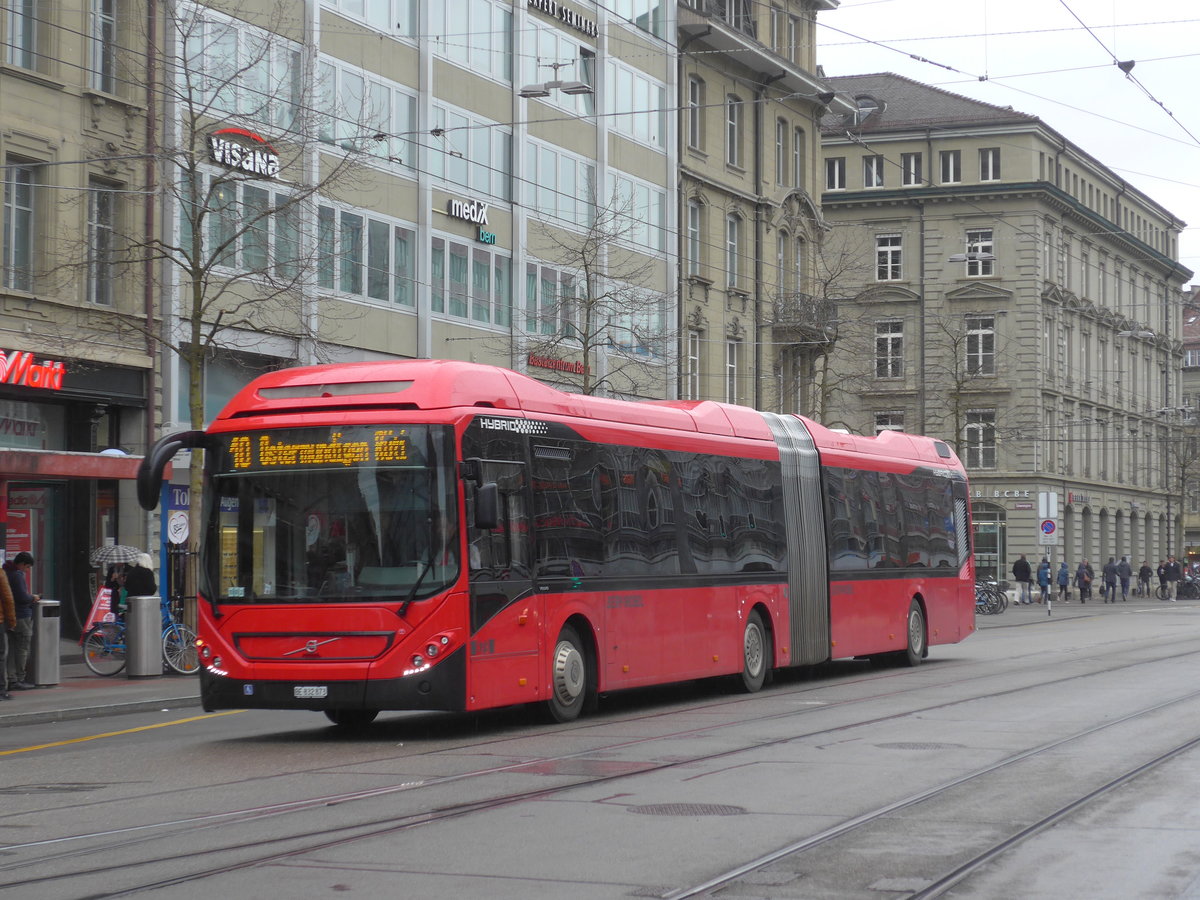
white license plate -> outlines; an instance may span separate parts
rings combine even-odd
[[[301,699],[313,699],[326,698],[328,694],[328,690],[327,686],[296,686],[294,689],[294,698]]]

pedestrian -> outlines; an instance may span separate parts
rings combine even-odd
[[[1105,603],[1111,602],[1116,603],[1115,597],[1118,578],[1117,569],[1115,558],[1110,556],[1108,561],[1103,568],[1103,595]]]
[[[0,701],[13,699],[8,690],[7,665],[7,656],[9,640],[9,634],[15,632],[17,627],[14,599],[6,578],[0,578],[0,616],[3,620],[0,624]]]
[[[1169,555],[1165,566],[1166,588],[1166,598],[1171,602],[1175,602],[1177,598],[1177,592],[1178,584],[1182,577],[1182,570],[1180,565],[1173,555]]]
[[[1150,581],[1153,571],[1146,560],[1143,560],[1138,572],[1138,590],[1141,597],[1149,597]]]
[[[152,568],[153,561],[149,553],[141,553],[137,558],[132,566],[125,569],[124,588],[127,596],[152,596],[158,594],[158,588]]]
[[[1127,557],[1123,556],[1117,566],[1117,573],[1121,589],[1122,597],[1122,602],[1127,602],[1129,594],[1130,582],[1132,575],[1132,568],[1128,561]]]
[[[1160,582],[1159,589],[1160,599],[1166,600],[1167,596],[1167,572],[1166,568],[1167,564],[1165,560],[1160,559],[1156,572]]]
[[[1091,585],[1095,575],[1093,568],[1085,557],[1077,567],[1075,577],[1076,584],[1080,592],[1080,602],[1085,604],[1087,599],[1091,596]]]
[[[1062,560],[1056,578],[1059,591],[1059,600],[1064,603],[1069,601],[1069,589],[1071,578],[1069,568],[1065,560]]]
[[[2,565],[14,601],[16,620],[16,627],[10,636],[7,658],[7,680],[9,689],[24,690],[32,689],[34,685],[26,680],[26,670],[32,637],[34,604],[40,600],[40,595],[30,594],[28,587],[28,574],[34,564],[34,557],[29,552],[21,551]]]
[[[1032,569],[1024,554],[1021,554],[1018,560],[1013,563],[1012,572],[1014,579],[1020,587],[1018,603],[1029,604],[1033,603],[1031,594],[1032,582]]]
[[[1040,591],[1038,602],[1040,604],[1050,600],[1049,592],[1051,580],[1051,567],[1047,558],[1043,558],[1038,567],[1037,574],[1037,581]]]

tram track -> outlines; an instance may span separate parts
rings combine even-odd
[[[951,708],[984,699],[1043,687],[1035,671],[1025,670],[1029,684],[1012,685],[840,725],[750,742],[714,753],[692,755],[606,776],[590,776],[544,789],[508,793],[471,802],[434,806],[417,814],[389,815],[341,826],[307,829],[254,843],[255,852],[247,852],[246,840],[236,839],[174,856],[178,863],[195,862],[197,867],[173,879],[151,879],[112,890],[80,895],[91,897],[124,896],[204,879],[222,873],[244,869],[512,805],[562,796],[578,789],[723,759],[789,742],[811,740]],[[168,839],[177,841],[215,829],[249,825],[262,819],[301,815],[405,792],[433,789],[457,782],[518,770],[531,764],[575,759],[669,739],[696,737],[740,726],[741,722],[722,722],[640,738],[622,740],[568,754],[530,759],[433,778],[367,789],[328,794],[306,800],[206,814],[103,831],[93,831],[0,847],[0,852],[11,855],[39,849],[66,848],[27,859],[12,859],[0,863],[5,885],[30,888],[78,877],[78,868],[71,873],[20,876],[20,871],[90,857],[86,869],[91,879],[110,871],[102,857],[111,850]],[[948,782],[850,820],[829,832],[811,836],[770,855],[799,853],[861,827],[906,806],[915,805],[970,781],[1101,731],[1200,696],[1198,690],[1138,710],[980,768]],[[1078,663],[1103,659],[1110,664],[1105,669],[1076,673],[1058,681],[1084,679],[1196,655],[1200,649],[1187,649],[1111,665],[1111,650],[1075,659]],[[889,690],[756,717],[759,722],[800,717],[932,687],[925,681],[906,690]],[[773,861],[764,856],[697,886],[666,895],[673,898],[698,896]],[[911,674],[904,670],[822,684],[818,688],[851,686]],[[987,674],[945,681],[944,686],[958,686],[995,677]],[[753,698],[742,697],[700,707],[704,709],[746,702]],[[812,684],[782,693],[782,697],[812,693]],[[125,859],[110,870],[129,874],[130,863]],[[1194,640],[1178,640],[1173,648],[1196,646]],[[478,749],[504,740],[462,745]],[[593,719],[565,731],[589,729]],[[1172,645],[1153,644],[1153,649],[1173,649]],[[210,865],[213,854],[223,861],[220,865]],[[678,711],[648,715],[652,719]],[[440,748],[439,753],[463,748]],[[1128,652],[1144,651],[1141,645]]]

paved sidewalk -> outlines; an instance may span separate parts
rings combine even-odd
[[[63,639],[60,644],[60,664],[59,683],[23,691],[11,691],[12,700],[0,701],[0,726],[117,715],[156,709],[199,708],[198,677],[173,674],[141,678],[130,678],[124,672],[110,677],[96,676],[83,664],[80,645],[74,639]]]

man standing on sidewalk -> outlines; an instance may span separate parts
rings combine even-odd
[[[1032,575],[1031,567],[1024,554],[1021,554],[1018,560],[1013,564],[1012,571],[1014,579],[1020,586],[1019,603],[1028,604],[1032,603],[1031,589]]]
[[[1166,591],[1166,599],[1172,602],[1176,602],[1178,584],[1182,577],[1182,572],[1180,564],[1173,555],[1170,555],[1164,568]]]
[[[14,602],[16,617],[16,628],[12,635],[7,661],[7,680],[10,689],[23,690],[31,689],[35,686],[26,680],[26,670],[32,637],[34,604],[41,598],[28,591],[28,574],[34,563],[33,555],[22,550],[3,566]]]

